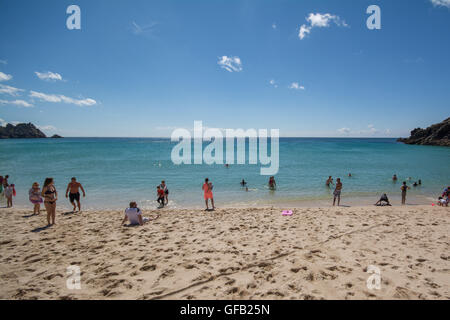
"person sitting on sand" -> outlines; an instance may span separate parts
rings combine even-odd
[[[332,176],[329,176],[329,177],[326,182],[326,186],[329,187],[334,184],[333,181]]]
[[[130,202],[129,206],[130,207],[125,210],[125,215],[122,221],[121,226],[123,226],[127,221],[128,220],[131,226],[132,225],[138,225],[143,226],[145,222],[148,222],[149,220],[148,218],[142,217],[142,213],[140,209],[137,207],[137,203],[135,202]]]
[[[158,184],[157,189],[157,201],[160,205],[161,208],[164,207],[165,201],[165,194],[163,189]]]
[[[206,177],[205,182],[202,187],[202,189],[204,192],[204,197],[206,206],[206,210],[209,210],[208,201],[208,199],[210,199],[212,207],[212,211],[213,210],[215,209],[213,195],[212,191],[213,187],[212,183],[211,182],[210,183],[208,177],[207,179]]]
[[[409,188],[411,187],[407,186],[406,181],[404,181],[400,189],[401,189],[401,201],[402,205],[405,205],[406,203],[406,194],[408,189],[411,189]]]
[[[269,179],[268,185],[270,190],[275,190],[276,188],[276,182],[274,176],[271,176]]]
[[[164,180],[162,180],[160,186],[161,190],[162,189],[164,193],[165,205],[168,205],[168,199],[169,191],[167,187],[167,185],[166,185]]]
[[[375,205],[376,206],[391,206],[391,205],[386,194],[384,193]]]
[[[83,193],[83,197],[85,197],[85,191],[82,186],[81,183],[77,182],[75,177],[72,177],[70,182],[67,187],[66,192],[66,199],[69,195],[69,199],[73,207],[73,212],[77,211],[76,210],[76,206],[78,206],[78,211],[81,212],[80,195],[79,189],[81,189]],[[70,194],[69,192],[70,189]],[[75,203],[76,200],[76,205]]]
[[[29,200],[34,206],[33,214],[35,215],[39,215],[40,213],[40,205],[43,201],[41,194],[41,191],[38,183],[36,182],[34,182],[31,189],[29,191]]]
[[[338,206],[340,206],[340,200],[341,192],[343,185],[341,182],[340,178],[337,178],[336,183],[335,189],[333,193],[334,197],[333,204],[334,207],[335,205],[336,199],[338,199]]]
[[[438,205],[440,206],[444,206],[448,207],[449,200],[448,196],[447,198],[439,197],[438,200]]]

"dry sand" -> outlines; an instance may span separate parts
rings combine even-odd
[[[144,216],[158,218],[141,227],[120,227],[122,211],[96,211],[62,215],[58,212],[56,225],[46,229],[39,229],[46,224],[45,211],[39,216],[30,216],[31,210],[15,209],[0,209],[0,299],[450,299],[449,208],[425,206],[373,207],[296,208],[292,217],[281,217],[281,209],[259,208],[220,209],[214,212],[198,210],[173,210],[169,208],[145,212]],[[81,290],[67,290],[67,268],[70,264],[81,267]],[[368,289],[366,282],[370,275],[366,271],[369,264],[378,267],[381,273],[381,289]]]

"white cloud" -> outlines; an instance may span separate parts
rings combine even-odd
[[[63,102],[69,104],[73,104],[79,106],[92,106],[97,104],[98,103],[94,100],[89,98],[85,99],[74,99],[63,95],[53,94],[48,94],[32,91],[30,91],[30,97],[32,98],[36,98],[40,100],[48,102],[57,103]]]
[[[6,126],[7,122],[3,119],[0,118],[0,126],[2,127]]]
[[[351,130],[350,128],[343,127],[345,128],[338,129],[337,131],[341,134],[348,134],[352,131]]]
[[[273,29],[277,29],[277,25],[274,23],[273,22],[272,27]]]
[[[278,87],[278,85],[274,79],[272,79],[269,81],[270,85],[271,85],[276,88]]]
[[[136,35],[146,34],[150,34],[153,33],[154,29],[154,27],[158,24],[157,22],[153,22],[147,25],[143,26],[138,25],[134,20],[132,23],[132,32]]]
[[[12,79],[12,76],[4,73],[2,72],[0,72],[0,81],[7,81]]]
[[[443,6],[449,8],[450,8],[450,0],[430,0],[433,5],[436,6]]]
[[[19,92],[24,91],[24,90],[13,87],[6,85],[0,84],[0,94],[8,94],[12,96],[18,96],[19,94]]]
[[[0,105],[2,104],[9,105],[13,105],[21,107],[32,107],[34,106],[26,101],[22,100],[15,100],[11,101],[7,100],[0,100]]]
[[[61,81],[63,80],[61,75],[60,74],[48,71],[48,72],[41,73],[39,72],[35,72],[35,73],[39,79],[49,81],[57,81],[57,80]]]
[[[0,63],[6,65],[7,63],[7,61],[5,60],[0,60]]]
[[[301,40],[304,39],[305,36],[310,33],[312,28],[305,25],[302,25],[300,28],[299,33],[299,37]]]
[[[299,31],[299,35],[298,35],[301,40],[305,38],[307,34],[310,34],[312,29],[316,27],[321,28],[329,27],[331,22],[339,26],[348,27],[348,24],[338,16],[327,13],[326,14],[314,13],[310,13],[306,19],[309,24],[304,24],[300,27]]]
[[[235,56],[236,57],[232,57],[222,56],[223,57],[219,57],[219,59],[218,64],[223,68],[230,72],[239,72],[243,70],[242,65],[242,63],[239,57]]]
[[[301,85],[297,82],[293,82],[289,87],[289,89],[300,90],[305,90],[305,87]]]

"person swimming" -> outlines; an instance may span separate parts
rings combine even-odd
[[[245,185],[246,187],[247,183],[243,178],[242,181],[240,183],[243,188]]]
[[[398,179],[397,176],[398,175],[394,174],[392,179],[395,183]]]

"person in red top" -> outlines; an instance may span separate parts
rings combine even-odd
[[[215,209],[213,195],[212,191],[213,187],[212,183],[211,182],[210,183],[208,177],[207,179],[206,177],[205,182],[202,187],[202,188],[204,192],[204,197],[206,205],[206,210],[209,210],[208,201],[209,198],[211,200],[212,210],[214,210]]]
[[[157,197],[158,197],[157,201],[160,205],[160,207],[164,207],[165,199],[165,194],[163,189],[159,186],[157,186]]]

